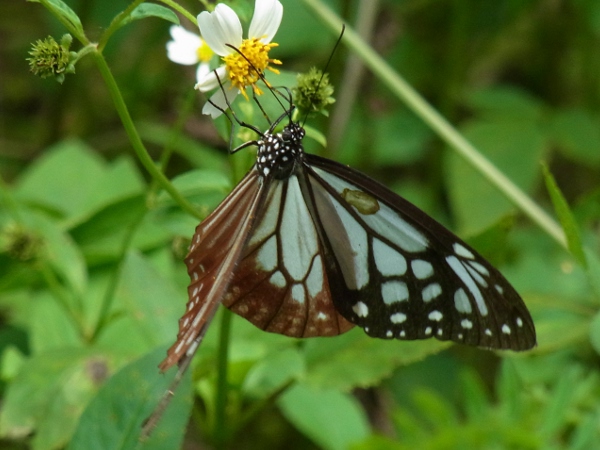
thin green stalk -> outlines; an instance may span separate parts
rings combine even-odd
[[[518,208],[560,245],[564,248],[568,248],[566,238],[559,224],[481,154],[428,103],[366,43],[350,28],[346,27],[344,41],[363,61],[366,66],[400,99],[462,157],[502,193]],[[330,9],[319,0],[302,0],[336,35],[342,29],[343,21]]]
[[[225,448],[228,437],[228,432],[226,412],[228,388],[228,359],[232,312],[228,309],[224,309],[221,319],[221,324],[219,338],[217,369],[217,379],[215,405],[214,437],[215,447],[218,450]]]
[[[146,0],[134,0],[125,10],[120,13],[114,18],[109,26],[104,32],[101,37],[98,44],[98,51],[102,52],[107,43],[114,32],[119,29],[122,25],[123,20],[127,19],[131,14],[135,8],[136,8]]]
[[[195,25],[198,26],[197,20],[198,19],[180,5],[177,3],[171,0],[160,0],[161,2],[175,10],[185,17]]]
[[[71,321],[77,330],[79,335],[85,340],[89,341],[89,336],[86,330],[82,315],[78,314],[71,306],[68,298],[64,291],[64,290],[51,267],[44,261],[41,261],[37,266],[49,289],[65,312],[67,316]]]
[[[102,54],[96,51],[93,56],[109,90],[117,111],[119,115],[132,146],[139,160],[150,174],[159,184],[164,190],[168,192],[177,204],[184,210],[193,216],[202,219],[201,216],[191,203],[188,202],[175,188],[159,169],[148,153],[139,136],[117,84]]]

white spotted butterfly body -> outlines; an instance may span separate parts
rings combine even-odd
[[[493,349],[527,350],[536,345],[534,323],[520,296],[501,274],[468,245],[413,205],[365,175],[341,164],[304,152],[302,147],[303,127],[291,121],[280,134],[272,131],[288,112],[257,140],[250,143],[258,146],[257,162],[227,198],[197,228],[186,262],[191,280],[187,310],[181,320],[177,340],[160,366],[163,371],[193,355],[220,303],[264,330],[295,337],[332,336],[344,333],[357,324],[371,337],[412,340],[432,337]]]

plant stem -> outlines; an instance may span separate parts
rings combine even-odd
[[[134,0],[128,7],[116,16],[114,18],[108,28],[104,32],[100,38],[98,45],[99,52],[102,52],[108,41],[114,32],[120,28],[122,21],[126,19],[130,16],[134,9],[138,7],[145,0]]]
[[[435,131],[442,140],[448,144],[465,160],[486,178],[518,208],[559,244],[564,248],[568,248],[565,235],[559,224],[479,152],[428,103],[366,43],[351,28],[346,27],[344,41],[363,61],[366,66],[400,99],[419,117]],[[342,28],[343,22],[336,14],[319,0],[302,0],[334,33],[338,34]]]
[[[217,371],[217,379],[215,405],[214,438],[216,450],[224,449],[228,436],[228,429],[226,421],[226,413],[228,386],[228,355],[230,336],[232,313],[229,309],[224,308],[221,320],[219,339]]]
[[[198,26],[197,20],[198,19],[180,5],[177,3],[171,0],[160,0],[161,2],[175,10],[185,17],[195,25]]]
[[[117,111],[134,150],[138,158],[142,164],[150,174],[154,180],[156,180],[163,189],[168,192],[177,204],[184,210],[198,219],[202,219],[201,215],[197,211],[192,204],[187,201],[175,188],[159,169],[149,155],[143,144],[127,108],[118,86],[102,54],[98,52],[92,54],[103,77],[108,88]]]

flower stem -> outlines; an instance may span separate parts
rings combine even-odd
[[[360,37],[354,30],[346,27],[344,41],[372,72],[400,99],[419,117],[435,131],[442,140],[448,144],[465,160],[486,178],[518,208],[559,244],[564,248],[568,248],[565,235],[560,225],[489,161],[453,127],[367,44]],[[330,9],[319,0],[302,0],[336,35],[342,29],[343,21]]]
[[[136,129],[120,91],[118,86],[103,56],[100,52],[94,52],[93,56],[108,88],[116,109],[120,117],[131,144],[137,156],[142,164],[150,174],[159,184],[164,190],[168,192],[177,204],[184,210],[199,219],[203,219],[198,211],[181,195],[159,169],[146,150]]]
[[[219,338],[216,393],[215,404],[214,438],[215,444],[215,448],[218,450],[225,448],[228,436],[228,432],[226,412],[228,388],[228,355],[230,336],[232,313],[229,309],[224,309],[221,319],[221,324]]]
[[[98,44],[98,49],[101,53],[105,46],[112,35],[112,34],[122,26],[122,22],[129,17],[135,8],[136,8],[146,0],[134,0],[128,7],[116,16],[114,18],[108,28],[104,32],[101,37]]]
[[[198,26],[197,19],[197,18],[193,16],[193,15],[180,5],[177,3],[171,0],[159,0],[163,3],[178,12],[185,17],[190,21],[196,26]]]

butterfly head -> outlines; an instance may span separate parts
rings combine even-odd
[[[292,122],[280,133],[273,134],[268,132],[264,134],[263,138],[258,141],[257,166],[259,174],[263,177],[272,177],[276,179],[287,179],[292,173],[297,162],[302,156],[303,153],[302,140],[305,134],[304,130],[297,122]]]

